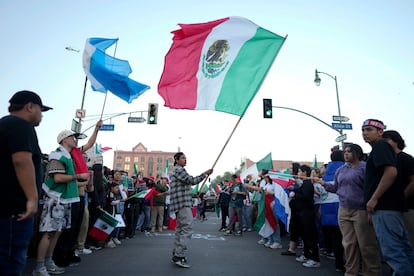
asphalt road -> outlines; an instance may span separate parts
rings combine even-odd
[[[134,275],[189,275],[193,276],[214,275],[258,275],[263,276],[274,275],[343,275],[335,271],[334,261],[321,257],[321,268],[305,268],[291,256],[281,256],[280,252],[286,249],[288,242],[288,237],[284,235],[282,243],[285,249],[270,249],[257,244],[258,236],[257,232],[244,232],[242,237],[226,236],[217,230],[220,228],[220,221],[214,212],[207,212],[207,220],[203,222],[195,219],[193,226],[194,231],[193,238],[190,243],[187,258],[192,268],[180,268],[171,262],[171,256],[174,232],[169,230],[159,233],[148,235],[137,231],[135,238],[127,240],[121,240],[123,244],[112,249],[104,249],[96,251],[89,255],[81,255],[82,261],[78,266],[67,267],[64,275],[111,275],[115,276]],[[29,259],[25,271],[24,275],[31,275],[35,263],[35,259]]]

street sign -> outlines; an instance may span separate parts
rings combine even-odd
[[[99,130],[102,131],[114,131],[114,126],[115,128],[114,124],[103,124]]]
[[[72,122],[71,130],[74,132],[79,133],[81,129],[81,124],[77,121],[73,119]]]
[[[145,118],[141,117],[128,117],[128,122],[131,123],[131,122],[140,123],[145,122]]]
[[[332,118],[333,121],[345,122],[349,121],[349,118],[345,116],[341,116],[333,115]]]
[[[345,133],[339,136],[334,140],[337,142],[341,142],[347,139],[347,134]]]
[[[348,123],[332,123],[332,128],[335,129],[343,129],[352,130],[352,124]]]

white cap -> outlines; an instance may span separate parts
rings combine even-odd
[[[64,139],[71,136],[75,136],[76,138],[77,134],[77,133],[74,132],[69,130],[64,130],[62,131],[58,134],[57,139],[58,144],[60,144],[62,141]]]

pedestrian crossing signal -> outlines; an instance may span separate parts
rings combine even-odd
[[[272,99],[263,99],[263,117],[266,118],[272,118]]]
[[[158,104],[156,103],[149,103],[148,106],[148,113],[147,124],[157,124],[157,118],[158,108]]]

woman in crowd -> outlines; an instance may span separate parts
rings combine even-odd
[[[368,216],[364,202],[364,197],[363,190],[365,171],[365,162],[361,161],[363,157],[363,152],[361,147],[356,144],[351,144],[345,147],[344,153],[345,165],[339,168],[335,175],[333,184],[326,183],[322,179],[321,184],[325,186],[326,190],[337,194],[340,200],[338,217],[340,229],[343,237],[342,242],[345,251],[346,263],[345,262],[346,275],[358,275],[362,261],[362,275],[381,275],[380,255],[376,240],[376,236],[373,228],[368,221]]]

